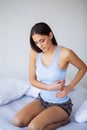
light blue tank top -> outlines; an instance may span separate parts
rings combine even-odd
[[[37,80],[41,82],[49,85],[59,80],[65,80],[66,76],[67,69],[66,71],[66,69],[62,70],[64,69],[60,69],[60,67],[58,65],[58,60],[61,46],[57,46],[54,58],[52,63],[50,63],[52,64],[46,67],[47,66],[43,65],[42,60],[42,53],[38,53],[38,55],[36,61],[36,72]],[[69,97],[67,96],[63,98],[59,98],[55,96],[58,91],[56,90],[51,91],[47,90],[41,90],[40,94],[43,100],[44,100],[51,103],[61,103],[65,102],[69,100]]]

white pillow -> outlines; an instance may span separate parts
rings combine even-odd
[[[25,95],[35,97],[33,98],[37,98],[39,93],[40,93],[41,89],[37,88],[33,86],[29,83],[27,83],[27,86],[30,86],[27,88],[29,88]]]
[[[19,98],[25,94],[29,87],[29,86],[26,85],[27,82],[25,80],[19,79],[6,78],[2,78],[1,80],[0,78],[0,105],[2,105],[14,100]]]
[[[73,107],[75,108],[76,112],[77,110],[83,103],[87,98],[87,88],[85,88],[85,87],[78,84],[79,85],[75,85],[77,86],[69,93],[69,97],[72,99],[74,106]]]
[[[78,83],[74,89],[69,93],[69,96],[72,100],[73,106],[71,115],[71,119],[74,120],[75,120],[74,116],[76,112],[78,109],[79,108],[80,108],[85,100],[87,100],[87,88]]]
[[[81,122],[86,122],[87,120],[87,101],[86,99],[80,108],[79,107],[75,114],[75,120],[80,123]]]

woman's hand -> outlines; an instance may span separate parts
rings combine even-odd
[[[49,90],[63,90],[63,88],[65,84],[65,80],[61,80],[59,81],[58,81],[54,83],[49,86]]]
[[[63,87],[63,89],[58,91],[58,93],[56,93],[56,97],[61,98],[62,98],[68,95],[69,91],[68,85],[67,87],[65,87],[67,86]]]

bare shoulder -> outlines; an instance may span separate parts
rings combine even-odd
[[[72,50],[63,46],[61,46],[61,53],[64,58],[68,58],[71,54],[72,56],[72,53],[74,53]]]
[[[29,63],[31,64],[35,64],[36,62],[36,60],[38,52],[37,52],[31,48],[29,56]]]
[[[75,60],[79,59],[78,55],[71,49],[70,48],[62,47],[61,49],[63,54],[65,54],[65,55],[67,59],[67,60],[71,61],[77,59]]]
[[[38,54],[35,50],[31,48],[30,53],[30,55],[35,56]]]
[[[75,52],[71,49],[63,47],[61,47],[61,54],[64,55],[65,60],[66,59],[68,63],[70,63],[78,68],[81,68],[83,66],[87,66],[85,64]]]
[[[61,48],[61,52],[64,57],[67,58],[68,61],[70,62],[74,60],[74,61],[80,58],[77,56],[77,55],[72,49],[68,48],[62,46]]]
[[[30,57],[37,59],[36,58],[38,53],[34,50],[32,48],[30,51]]]

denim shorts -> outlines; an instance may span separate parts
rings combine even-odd
[[[73,105],[71,100],[70,98],[67,102],[61,103],[51,103],[44,101],[41,97],[39,93],[38,98],[40,101],[42,106],[45,106],[43,107],[48,108],[52,106],[56,106],[60,107],[67,112],[69,116],[70,116],[70,115],[72,111],[72,105]]]

